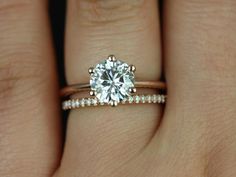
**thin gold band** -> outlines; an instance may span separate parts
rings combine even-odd
[[[90,85],[89,83],[85,83],[83,84],[75,84],[67,86],[62,89],[60,94],[61,94],[62,97],[66,97],[82,91],[86,91],[90,90]],[[135,83],[135,87],[138,88],[142,88],[155,89],[159,89],[163,90],[166,89],[166,84],[164,82],[158,81],[136,81]]]

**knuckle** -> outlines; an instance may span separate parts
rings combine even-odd
[[[122,21],[126,19],[134,18],[141,10],[147,0],[132,0],[128,1],[122,0],[119,1],[115,0],[77,0],[78,13],[84,18],[84,22],[86,23],[87,21],[87,25],[96,24],[102,24],[113,23]]]

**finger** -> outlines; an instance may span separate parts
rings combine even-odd
[[[0,138],[0,176],[48,176],[53,173],[58,163],[60,138],[59,135],[59,112],[57,108],[57,87],[54,62],[53,58],[47,13],[47,5],[46,1],[36,0],[32,1],[16,0],[11,0],[7,1],[0,1]]]
[[[156,0],[108,1],[104,0],[100,1],[74,0],[70,0],[68,7],[67,32],[66,39],[66,73],[69,84],[86,82],[90,81],[87,72],[87,68],[94,65],[105,58],[110,54],[115,54],[118,58],[136,66],[137,70],[136,75],[138,80],[159,80],[161,71],[160,47],[159,24],[157,5]],[[156,128],[161,112],[160,107],[155,105],[137,105],[135,106],[119,106],[114,109],[107,107],[91,109],[81,109],[72,111],[69,117],[66,144],[60,172],[74,174],[79,172],[82,176],[86,173],[97,174],[102,168],[107,167],[106,173],[110,173],[115,168],[129,159],[137,153],[147,144]],[[78,168],[73,168],[75,164],[83,164]],[[114,163],[110,163],[113,158]]]
[[[236,62],[235,58],[236,54],[235,46],[236,42],[236,36],[233,35],[236,28],[236,5],[235,1],[207,1],[203,0],[199,1],[191,0],[185,1],[181,0],[173,1],[164,1],[164,29],[165,33],[164,37],[165,45],[166,76],[168,84],[168,101],[161,134],[164,135],[163,140],[171,143],[170,147],[176,147],[172,154],[175,158],[178,150],[184,151],[187,155],[182,157],[187,159],[186,162],[188,166],[198,165],[202,166],[202,159],[195,159],[197,164],[189,161],[191,155],[202,154],[198,158],[206,157],[204,163],[210,162],[207,155],[217,151],[222,147],[222,142],[227,141],[229,146],[219,154],[219,156],[227,150],[235,148],[235,143],[231,143],[235,137],[235,119],[236,111],[234,108],[236,95],[235,91],[236,81]],[[218,161],[214,167],[222,163]],[[226,140],[224,136],[231,137]],[[219,169],[213,168],[212,172]],[[182,149],[177,147],[182,145]],[[231,152],[233,151],[228,151],[227,154]]]

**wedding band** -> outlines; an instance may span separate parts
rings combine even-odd
[[[103,106],[108,105],[99,101],[97,98],[92,98],[88,97],[90,98],[81,98],[71,99],[63,101],[62,105],[62,109],[65,110],[75,109],[87,107]],[[149,94],[147,95],[135,95],[131,96],[127,99],[122,100],[121,104],[148,104],[152,103],[157,104],[164,104],[166,100],[166,96],[161,94],[155,94],[151,95]]]
[[[134,93],[136,93],[137,89],[143,88],[146,89],[165,90],[167,85],[163,82],[157,81],[135,81],[135,74],[136,68],[134,65],[130,65],[120,60],[116,59],[114,55],[110,55],[107,59],[103,60],[94,67],[89,67],[88,71],[90,75],[90,83],[78,84],[71,85],[67,86],[61,90],[61,97],[69,97],[75,94],[77,94],[83,91],[89,91],[89,94],[100,103],[107,105],[116,106],[120,103],[124,102],[124,100],[131,99]],[[68,102],[62,102],[65,104],[74,100],[68,100]],[[92,98],[87,98],[84,100],[92,99]],[[82,100],[77,100],[76,105],[77,103]],[[138,97],[139,95],[135,95]],[[158,95],[155,96],[159,97]]]

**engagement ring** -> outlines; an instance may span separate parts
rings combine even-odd
[[[102,61],[95,66],[88,69],[88,73],[90,74],[90,82],[83,84],[76,84],[68,86],[62,89],[61,94],[63,97],[67,97],[83,91],[88,91],[91,97],[87,98],[75,99],[70,99],[63,102],[63,108],[64,110],[81,107],[86,107],[78,105],[86,105],[86,102],[91,101],[91,103],[89,102],[88,106],[95,105],[93,106],[102,105],[107,105],[116,106],[120,103],[124,104],[126,100],[130,100],[132,98],[136,98],[141,100],[142,96],[154,99],[150,101],[137,101],[133,103],[164,103],[166,96],[162,94],[146,95],[134,95],[137,91],[137,89],[143,88],[148,89],[165,90],[166,86],[164,82],[154,81],[135,81],[135,74],[136,68],[133,64],[128,64],[122,61],[117,59],[114,55],[110,55],[108,58]]]

